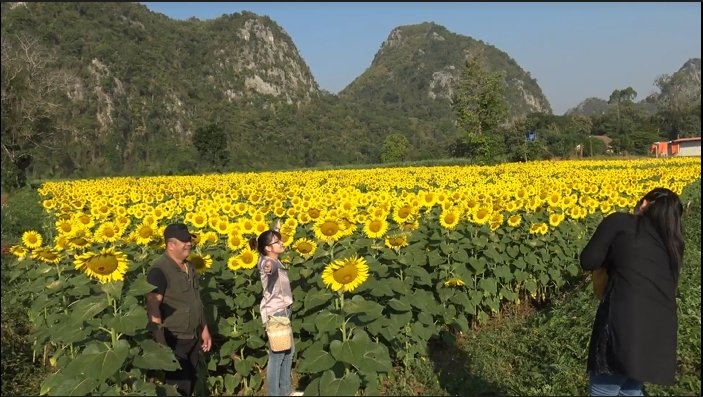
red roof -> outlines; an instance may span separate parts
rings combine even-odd
[[[701,139],[701,137],[691,137],[689,138],[681,138],[671,141],[673,143],[687,142],[694,141],[700,141]]]

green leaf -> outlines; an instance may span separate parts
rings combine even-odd
[[[100,284],[100,289],[106,293],[106,294],[115,299],[119,299],[120,298],[124,283],[123,281],[115,281],[107,283]]]
[[[516,258],[517,257],[519,253],[519,249],[517,247],[510,245],[512,246],[508,246],[506,249],[507,254],[512,258]]]
[[[490,277],[486,277],[479,280],[479,287],[490,294],[492,296],[498,295],[497,294],[497,283],[495,279]]]
[[[115,329],[115,331],[129,335],[135,335],[139,331],[146,328],[147,322],[147,317],[146,310],[140,306],[133,305],[128,308],[126,313],[119,313],[109,322],[108,326]]]
[[[398,293],[402,295],[407,295],[410,291],[408,285],[399,279],[397,278],[391,278],[386,280],[391,289]]]
[[[510,270],[509,266],[505,265],[498,265],[494,270],[494,274],[505,282],[510,282],[514,277]]]
[[[304,391],[304,395],[307,396],[317,396],[321,395],[319,387],[320,381],[320,377],[313,379],[307,386]]]
[[[334,373],[330,370],[324,372],[320,380],[319,389],[321,395],[336,396],[351,396],[356,395],[361,384],[361,380],[356,373],[347,373],[343,378],[336,378]]]
[[[130,346],[128,342],[124,340],[118,340],[115,347],[102,351],[91,353],[87,353],[88,347],[85,353],[88,363],[83,369],[88,376],[96,380],[100,383],[107,379],[117,372],[122,366],[128,355]]]
[[[131,284],[127,292],[127,295],[132,296],[143,296],[150,292],[152,292],[156,287],[146,281],[146,276],[142,274],[138,274],[134,280]]]
[[[340,315],[331,313],[331,312],[325,310],[318,314],[314,319],[315,325],[319,333],[320,332],[327,333],[335,330],[341,326],[342,318]]]
[[[236,388],[239,384],[237,377],[231,374],[225,374],[224,379],[224,383],[225,391],[229,394],[233,395],[235,391]]]
[[[420,285],[424,285],[431,286],[433,282],[433,278],[424,268],[417,266],[414,266],[407,268],[405,272],[407,275],[414,276],[416,280],[416,284]]]
[[[403,301],[394,298],[389,301],[388,300],[388,305],[394,310],[400,312],[406,312],[411,310],[411,306],[407,303]]]
[[[330,344],[330,352],[333,358],[338,361],[344,362],[350,364],[354,364],[354,355],[353,348],[349,341],[344,342],[337,340],[333,340]]]
[[[171,371],[181,368],[172,351],[169,347],[160,344],[152,340],[145,340],[140,343],[140,345],[143,351],[141,355],[137,356],[133,361],[134,366],[146,369],[159,369]]]
[[[428,252],[427,256],[428,260],[428,264],[432,267],[436,267],[441,264],[446,263],[446,258],[441,256],[438,251],[434,250],[429,252]]]
[[[63,380],[52,392],[53,395],[64,396],[85,396],[95,389],[99,382],[97,380],[90,378],[69,378]]]
[[[469,257],[467,260],[476,273],[482,273],[485,268],[486,263],[485,258],[483,258]]]
[[[304,307],[306,311],[311,311],[316,309],[330,302],[334,296],[333,294],[326,290],[319,290],[306,293],[304,300]]]
[[[374,375],[380,372],[389,373],[392,369],[392,363],[386,346],[380,343],[371,341],[366,334],[360,333],[353,336],[351,343],[353,347],[354,360],[354,366],[361,372],[368,375]]]
[[[434,323],[433,317],[429,314],[423,311],[418,314],[418,320],[421,322],[426,325],[433,325]]]
[[[469,326],[468,321],[464,315],[460,314],[458,314],[455,320],[455,323],[459,329],[463,332],[468,332],[469,328]]]
[[[107,298],[103,295],[96,296],[88,297],[78,301],[71,305],[71,322],[77,323],[81,323],[87,319],[91,319],[108,307]]]
[[[483,251],[483,255],[484,255],[491,260],[494,264],[501,263],[502,263],[503,259],[502,255],[497,252],[493,246],[489,246],[488,248]]]
[[[461,263],[465,263],[469,260],[469,256],[466,250],[462,249],[458,250],[452,254],[452,258],[457,261]]]
[[[243,377],[248,377],[251,372],[253,365],[250,358],[246,358],[248,359],[244,359],[236,360],[234,364],[235,369],[237,373]]]
[[[323,346],[321,342],[316,342],[305,350],[297,367],[297,370],[303,373],[318,373],[329,369],[333,367],[336,361],[331,354],[323,350]]]

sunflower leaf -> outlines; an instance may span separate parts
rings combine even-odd
[[[181,368],[172,350],[166,346],[160,344],[152,340],[145,340],[140,343],[143,353],[135,357],[133,361],[135,367],[147,369],[161,369],[171,371]]]
[[[100,295],[85,298],[76,302],[72,306],[71,322],[81,323],[86,320],[94,317],[108,307],[108,303],[105,296]]]
[[[331,354],[323,350],[323,346],[321,342],[317,342],[304,351],[303,358],[296,369],[302,373],[318,373],[329,369],[333,367],[336,361]]]
[[[319,390],[321,395],[347,395],[352,396],[357,394],[361,381],[358,375],[352,372],[347,374],[341,378],[336,378],[333,371],[329,370],[324,372],[320,380]]]
[[[134,296],[142,296],[154,290],[155,286],[151,284],[146,281],[146,276],[140,273],[136,278],[131,284],[127,292],[127,295]]]
[[[128,308],[126,313],[122,313],[118,314],[110,321],[109,326],[115,329],[115,331],[129,335],[133,335],[138,331],[145,328],[147,324],[147,317],[145,309],[140,306],[133,305]]]
[[[318,329],[318,332],[326,333],[334,330],[341,326],[342,316],[338,315],[325,310],[318,314],[314,320],[316,328]]]

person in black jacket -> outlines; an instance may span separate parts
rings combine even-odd
[[[608,282],[604,296],[597,310],[590,341],[587,366],[591,395],[643,395],[643,382],[673,385],[677,359],[677,315],[676,292],[684,248],[681,221],[683,207],[677,194],[667,188],[654,188],[638,202],[634,214],[613,213],[604,218],[581,253],[580,262],[583,269],[590,271],[606,266],[608,274]]]

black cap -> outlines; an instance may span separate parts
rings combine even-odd
[[[186,225],[182,223],[174,223],[167,226],[164,231],[164,240],[166,241],[170,238],[174,238],[180,241],[184,242],[188,242],[192,241],[193,235],[189,233],[188,229]]]

